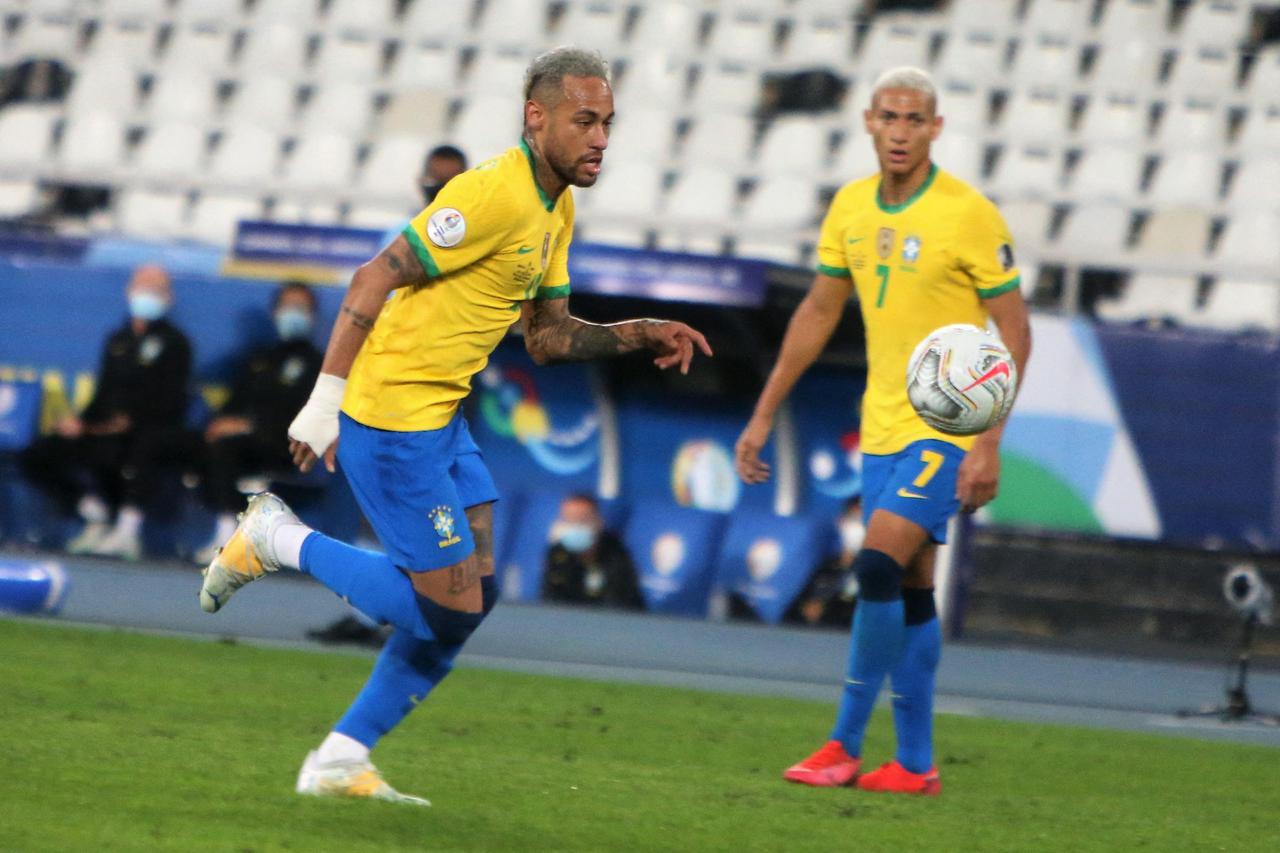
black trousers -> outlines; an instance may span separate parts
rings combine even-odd
[[[226,437],[204,446],[205,461],[204,472],[204,495],[207,507],[216,512],[236,512],[244,508],[244,496],[236,489],[237,480],[247,476],[279,474],[290,470],[292,463],[286,440],[280,432],[272,431],[268,434],[256,432]]]

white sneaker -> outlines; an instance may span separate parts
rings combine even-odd
[[[104,537],[98,541],[88,553],[98,556],[113,557],[134,561],[141,557],[142,549],[140,538],[138,534],[125,531],[117,528],[112,530]]]
[[[80,533],[68,542],[65,547],[66,551],[71,554],[91,554],[101,541],[107,537],[111,530],[111,525],[104,522],[90,522],[85,524]]]
[[[262,492],[251,497],[245,511],[238,516],[239,523],[235,531],[202,573],[204,579],[199,595],[200,606],[205,612],[214,613],[225,605],[236,589],[261,577],[266,573],[278,571],[281,567],[272,546],[273,533],[281,524],[301,524],[300,520],[280,498],[268,492]]]
[[[398,792],[386,783],[377,769],[369,761],[352,761],[323,764],[318,761],[316,751],[311,751],[308,755],[299,773],[295,791],[306,796],[368,798],[420,806],[431,806],[428,800]]]

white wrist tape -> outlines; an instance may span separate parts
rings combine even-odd
[[[345,391],[346,380],[330,374],[320,373],[308,400],[288,428],[288,436],[292,439],[306,443],[317,456],[322,456],[337,439],[339,430],[338,415]]]

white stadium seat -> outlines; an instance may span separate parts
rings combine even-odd
[[[241,23],[245,15],[245,5],[243,0],[191,0],[193,1],[179,3],[176,11],[177,19],[195,24],[215,24],[232,27]]]
[[[774,52],[775,22],[773,18],[759,10],[726,8],[721,10],[714,21],[703,55],[719,60],[749,64],[756,64],[770,60]]]
[[[827,67],[838,69],[850,66],[853,59],[854,32],[852,21],[846,17],[831,16],[794,21],[784,46],[782,60],[788,67],[801,68]]]
[[[1136,255],[1143,261],[1168,265],[1192,265],[1202,262],[1206,258],[1210,224],[1209,217],[1200,209],[1185,207],[1156,210],[1151,214],[1142,228],[1134,249]]]
[[[652,52],[659,52],[678,58],[686,57],[696,52],[701,25],[701,13],[695,5],[677,0],[655,0],[640,7],[640,16],[634,27],[629,48],[632,56],[640,57]]]
[[[1109,95],[1104,97],[1094,96],[1086,108],[1078,130],[1079,139],[1089,144],[1138,145],[1146,139],[1149,120],[1147,104],[1132,97],[1117,95]]]
[[[318,17],[319,7],[319,0],[256,0],[253,5],[252,20],[255,27],[282,22],[296,25],[302,22],[312,22]]]
[[[215,182],[223,185],[250,188],[272,179],[275,174],[280,152],[279,136],[268,128],[246,123],[238,123],[225,128],[221,139],[210,158],[209,175]]]
[[[752,120],[742,115],[719,113],[705,113],[698,116],[684,141],[680,157],[686,165],[714,165],[720,168],[738,168],[745,165],[753,140],[754,132]]]
[[[242,77],[261,74],[272,74],[296,78],[303,73],[308,49],[306,32],[289,23],[280,22],[252,27],[248,30],[238,63],[238,68]]]
[[[1166,151],[1184,148],[1196,148],[1213,151],[1218,151],[1225,147],[1228,123],[1227,112],[1215,103],[1195,100],[1175,101],[1167,103],[1155,136],[1156,145]]]
[[[689,103],[695,112],[707,111],[734,112],[744,115],[752,113],[760,103],[762,91],[761,73],[751,66],[707,62],[701,68]]]
[[[8,180],[0,179],[0,220],[14,219],[36,212],[41,202],[40,194],[35,181],[31,180]]]
[[[397,5],[396,0],[331,0],[324,21],[325,27],[335,33],[357,33],[377,35],[392,29]]]
[[[1280,105],[1280,45],[1274,45],[1258,51],[1248,79],[1248,93],[1255,110],[1261,105],[1266,104],[1271,106]]]
[[[1273,333],[1280,330],[1280,280],[1253,280],[1229,278],[1222,278],[1215,282],[1209,292],[1205,306],[1195,319],[1195,323],[1226,331],[1234,331],[1244,329],[1255,329]]]
[[[427,0],[411,0],[400,23],[399,30],[405,45],[412,40],[427,39],[451,43],[465,36],[471,29],[477,4],[472,0],[444,3]]]
[[[373,113],[372,93],[366,86],[356,82],[332,82],[315,88],[304,110],[300,129],[305,133],[332,131],[352,137],[362,137],[368,129]]]
[[[1156,206],[1187,206],[1208,209],[1216,204],[1220,194],[1223,173],[1222,164],[1217,155],[1208,151],[1192,149],[1177,151],[1161,159],[1147,194],[1147,200]]]
[[[1094,100],[1103,95],[1124,93],[1141,95],[1156,87],[1162,59],[1162,50],[1160,44],[1146,36],[1131,36],[1109,41],[1099,46],[1088,76]]]
[[[995,171],[990,182],[991,190],[1005,198],[1043,198],[1052,196],[1058,189],[1061,181],[1061,157],[1051,148],[1034,144],[1026,146],[1007,146],[997,162]]]
[[[766,179],[760,182],[745,202],[740,221],[741,229],[763,236],[760,232],[779,232],[792,231],[813,225],[819,214],[816,187],[813,181],[798,177],[783,176]]]
[[[444,134],[450,109],[449,98],[442,92],[424,89],[398,91],[391,96],[378,116],[378,131],[379,135],[411,133],[427,138],[438,137]]]
[[[959,82],[973,86],[986,86],[1000,80],[1004,72],[1008,42],[1007,37],[985,30],[952,34],[947,39],[942,49],[934,76],[940,85]]]
[[[1038,253],[1046,243],[1053,215],[1053,207],[1047,202],[1028,199],[1000,202],[999,209],[1012,235],[1016,249],[1032,253]],[[1030,276],[1024,275],[1024,282],[1030,280]]]
[[[1210,98],[1217,97],[1235,88],[1237,76],[1237,58],[1235,53],[1222,47],[1202,47],[1184,49],[1178,52],[1167,86],[1170,93],[1181,95],[1201,96]]]
[[[980,137],[954,132],[944,131],[932,147],[933,159],[941,167],[962,180],[976,185],[980,184],[985,163],[986,146]],[[878,171],[878,164],[874,160],[868,173]],[[870,141],[864,140],[866,147],[870,150]]]
[[[606,224],[620,219],[631,225],[652,219],[657,213],[662,193],[662,171],[652,163],[631,162],[608,165],[604,168],[598,185],[589,192],[576,197],[587,202],[588,213],[584,215],[585,222]]]
[[[59,159],[63,168],[81,176],[93,175],[106,183],[112,173],[120,167],[123,162],[126,142],[124,124],[116,114],[105,112],[96,112],[75,116],[68,120],[63,132],[59,153]]]
[[[1071,106],[1070,101],[1053,90],[1024,90],[1012,94],[1007,101],[1000,116],[997,126],[1002,141],[1060,143],[1069,131]]]
[[[1055,239],[1054,244],[1060,253],[1079,262],[1105,263],[1120,256],[1126,249],[1132,216],[1127,207],[1113,204],[1077,205],[1070,213]]]
[[[345,189],[351,182],[355,167],[355,145],[348,137],[337,133],[318,133],[300,137],[284,164],[282,180],[289,189],[316,191]]]
[[[601,2],[597,0],[576,0],[567,4],[556,30],[556,43],[590,45],[607,57],[617,54],[621,48],[629,10],[628,5],[622,2]]]
[[[547,45],[548,9],[545,0],[486,0],[478,27],[478,39],[489,46],[499,48],[517,48],[523,51],[537,52]]]
[[[646,249],[649,244],[649,229],[635,226],[594,221],[582,228],[575,227],[575,241],[588,241],[605,245],[625,248]]]
[[[197,200],[193,206],[186,234],[191,239],[221,247],[229,247],[233,243],[238,223],[242,220],[262,219],[263,213],[262,200],[254,196],[206,194]]]
[[[168,12],[169,0],[101,0],[101,4],[103,17],[110,19],[156,20],[163,18]]]
[[[758,172],[765,175],[784,175],[817,177],[825,172],[829,148],[830,134],[825,124],[810,116],[784,117],[774,122],[766,131],[756,157],[756,167]]]
[[[376,81],[382,75],[383,55],[382,40],[368,37],[339,35],[326,38],[321,43],[311,67],[316,78],[323,81],[339,81],[366,84]]]
[[[276,75],[260,74],[242,78],[227,107],[228,119],[234,122],[253,124],[274,130],[284,130],[292,125],[297,105],[297,86],[288,78]]]
[[[270,213],[270,220],[277,222],[302,223],[317,225],[338,225],[342,218],[338,206],[332,203],[312,201],[306,202],[290,199],[280,199],[275,202]]]
[[[362,192],[378,196],[403,197],[408,201],[418,198],[417,178],[421,175],[426,155],[426,148],[421,138],[414,136],[392,136],[381,139],[373,146],[360,174],[358,186]]]
[[[1042,33],[1049,33],[1074,39],[1082,37],[1089,31],[1093,5],[1092,0],[1031,0],[1024,14],[1022,25],[1025,32],[1033,36]]]
[[[609,146],[605,156],[606,170],[611,163],[644,161],[662,164],[671,157],[675,132],[675,116],[668,110],[653,106],[640,106],[635,108],[624,108],[618,112],[610,137]]]
[[[88,46],[82,63],[116,62],[135,70],[149,67],[154,60],[159,28],[152,22],[108,22],[100,25]]]
[[[1021,0],[952,0],[948,5],[948,27],[952,33],[981,31],[995,33],[1004,33],[1015,27],[1017,10]]]
[[[852,127],[846,134],[837,151],[829,174],[832,179],[842,185],[878,172],[879,166],[871,138],[859,127]],[[935,144],[934,158],[944,168],[949,168],[936,147],[950,134],[944,133]]]
[[[1226,268],[1244,267],[1271,276],[1280,268],[1280,240],[1276,239],[1280,233],[1280,212],[1250,211],[1232,216],[1226,225],[1215,248],[1214,257],[1218,266]]]
[[[1119,322],[1154,319],[1169,319],[1185,323],[1195,316],[1195,304],[1198,287],[1196,279],[1189,276],[1175,276],[1138,273],[1132,275],[1118,298],[1113,300],[1100,300],[1096,307],[1098,316],[1104,319]]]
[[[504,95],[480,96],[470,98],[464,105],[456,120],[452,134],[455,142],[467,154],[471,161],[477,163],[500,154],[518,143],[522,125],[521,103],[508,92]]]
[[[519,98],[522,91],[525,72],[530,58],[520,52],[494,51],[486,51],[476,54],[471,63],[469,73],[465,83],[467,90],[475,95],[502,97],[512,102]]]
[[[713,166],[696,166],[685,169],[678,177],[665,199],[662,221],[665,225],[684,225],[708,227],[721,226],[731,218],[737,198],[737,179],[733,174]]]
[[[1245,160],[1240,163],[1233,178],[1227,202],[1232,209],[1269,209],[1273,211],[1280,210],[1280,156],[1257,157]]]
[[[428,89],[453,94],[460,76],[460,55],[454,47],[443,45],[415,45],[401,44],[388,75],[389,83],[393,88],[411,90]]]
[[[653,52],[636,56],[628,61],[625,72],[620,80],[616,81],[615,96],[619,111],[643,105],[653,105],[669,109],[683,102],[686,92],[686,68],[682,63],[662,52]]]
[[[1136,197],[1139,191],[1144,169],[1146,157],[1141,151],[1128,146],[1104,145],[1094,145],[1086,148],[1068,179],[1068,193],[1076,202],[1126,202]]]
[[[943,136],[952,132],[971,135],[984,135],[990,126],[989,116],[990,110],[989,97],[986,90],[958,85],[944,87],[939,94],[938,113],[944,120]]]
[[[1200,0],[1189,4],[1179,30],[1179,36],[1184,43],[1193,45],[1210,44],[1234,49],[1245,39],[1255,3],[1247,0]]]
[[[1280,101],[1269,106],[1255,105],[1247,114],[1241,127],[1235,144],[1238,149],[1246,152],[1253,151],[1275,153],[1276,140],[1280,138]]]
[[[776,238],[764,238],[753,236],[741,236],[734,241],[734,257],[770,262],[790,266],[796,266],[800,264],[801,247],[798,242]]]
[[[1075,85],[1080,73],[1082,51],[1079,43],[1054,34],[1042,33],[1032,38],[1023,40],[1017,49],[1009,74],[1011,80],[1033,81],[1038,88],[1053,87],[1067,88]]]
[[[81,28],[76,17],[69,15],[53,15],[31,14],[22,19],[17,31],[6,46],[7,60],[14,63],[27,58],[57,58],[65,61],[74,59],[78,55],[81,36]]]
[[[198,174],[203,167],[207,147],[205,130],[197,124],[177,120],[158,123],[150,128],[136,151],[132,166],[134,173],[144,178],[190,178]]]
[[[866,36],[858,55],[858,77],[873,82],[883,72],[892,68],[902,66],[928,67],[931,37],[931,32],[925,29],[902,25],[889,25],[881,21],[874,21]]]
[[[124,234],[149,240],[164,240],[178,238],[186,231],[187,197],[184,193],[172,192],[155,192],[146,190],[130,189],[123,192],[116,204],[116,226]]]
[[[147,101],[147,110],[154,119],[174,120],[207,121],[216,110],[218,82],[204,72],[174,69],[159,77],[155,83]]]
[[[195,70],[212,74],[224,74],[229,63],[234,40],[232,31],[214,26],[180,26],[173,28],[160,60],[160,66],[167,73],[171,70],[184,69]]]
[[[0,171],[17,170],[32,170],[45,164],[48,158],[51,146],[56,113],[52,110],[38,106],[17,104],[0,110]]]
[[[388,230],[399,225],[403,226],[417,211],[412,205],[395,206],[358,204],[351,207],[346,216],[345,223],[348,227]]]
[[[103,111],[126,115],[134,110],[138,96],[138,75],[130,64],[119,59],[103,59],[95,62],[82,65],[78,71],[67,98],[68,112],[72,115],[90,112]]]
[[[1098,28],[1099,41],[1103,44],[1114,44],[1132,37],[1136,33],[1149,34],[1155,38],[1167,34],[1170,16],[1170,0],[1109,0],[1103,5],[1102,15]]]

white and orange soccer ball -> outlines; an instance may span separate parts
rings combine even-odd
[[[906,379],[908,398],[915,411],[928,425],[941,432],[953,435],[976,435],[999,423],[1012,408],[1017,388],[1017,370],[1009,351],[988,331],[970,324],[952,324],[936,329],[917,345],[909,362]]]

